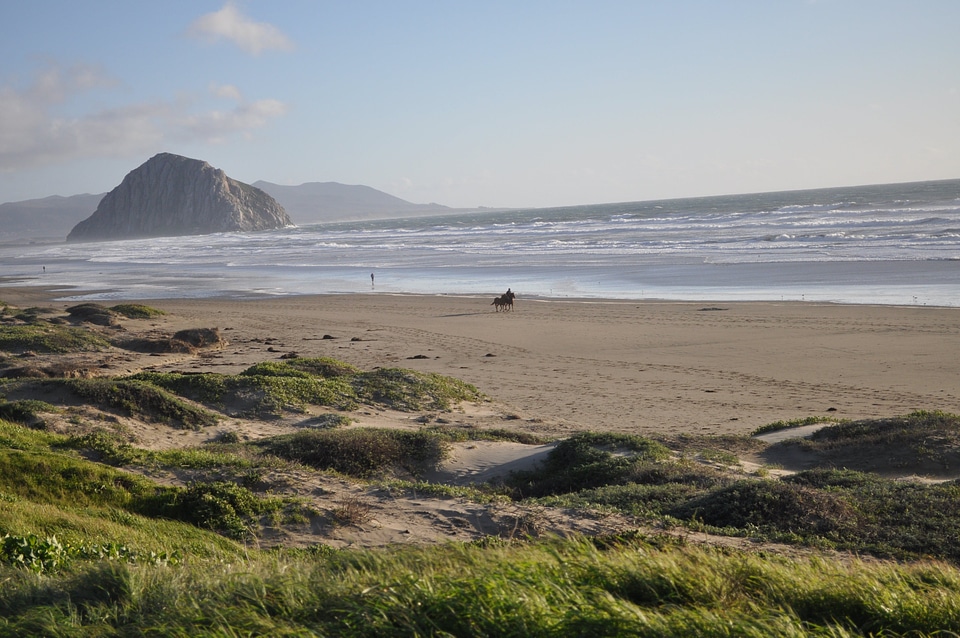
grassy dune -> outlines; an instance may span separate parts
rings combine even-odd
[[[828,424],[812,438],[768,445],[748,437],[646,437],[585,431],[558,442],[543,464],[493,485],[458,487],[399,481],[397,475],[416,477],[443,458],[452,443],[473,440],[543,443],[535,437],[505,430],[428,426],[405,430],[350,427],[349,412],[362,404],[418,412],[481,398],[475,388],[454,379],[399,369],[364,371],[330,358],[262,362],[237,375],[159,373],[75,379],[18,376],[20,352],[56,346],[74,352],[123,347],[90,327],[62,327],[43,310],[25,311],[4,307],[0,320],[0,367],[11,374],[0,381],[0,635],[347,636],[919,636],[960,630],[960,484],[950,476],[960,449],[960,417],[935,411],[867,421]],[[301,549],[258,547],[264,531],[306,524],[322,515],[309,503],[274,490],[262,477],[278,467],[416,491],[418,498],[501,499],[522,507],[571,509],[593,517],[612,513],[634,517],[634,531],[590,538],[486,537],[475,542],[368,550],[337,550],[320,544]],[[295,433],[245,442],[228,433],[196,448],[159,451],[136,448],[113,424],[119,416],[186,429],[206,429],[226,418],[275,419],[317,407],[340,410]],[[743,471],[739,459],[746,453],[770,460],[801,458],[806,469],[781,478]],[[71,414],[79,408],[97,414],[99,425],[60,435],[45,429],[50,416]],[[84,307],[74,312],[109,324],[117,316],[155,317],[147,307]],[[892,458],[898,470],[942,474],[941,483],[906,482],[887,477],[875,459]],[[164,485],[147,477],[148,469],[200,477],[181,485]],[[823,421],[815,418],[765,427],[772,430]],[[715,546],[695,544],[708,533],[719,539]]]

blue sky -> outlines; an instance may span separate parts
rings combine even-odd
[[[960,177],[960,3],[956,0],[507,0],[341,0],[132,1],[128,0],[2,0],[0,16],[0,202],[110,190],[129,172],[160,151],[202,159],[239,180],[297,184],[319,180],[368,185],[416,203],[436,202],[452,206],[551,206]]]

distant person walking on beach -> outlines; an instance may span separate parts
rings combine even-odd
[[[374,281],[375,277],[373,272],[370,276],[371,280],[371,288],[374,288]]]

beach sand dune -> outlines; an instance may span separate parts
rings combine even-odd
[[[917,410],[960,412],[960,310],[947,308],[862,306],[797,303],[704,303],[547,300],[518,298],[513,312],[494,312],[487,297],[383,295],[376,294],[237,299],[146,300],[147,304],[168,312],[162,317],[127,322],[132,330],[171,334],[180,329],[217,327],[227,344],[195,355],[116,356],[95,365],[99,373],[116,375],[145,370],[237,373],[256,363],[289,356],[337,358],[364,369],[399,367],[452,376],[473,384],[491,400],[446,411],[404,413],[368,406],[350,414],[354,427],[417,428],[428,422],[468,428],[504,428],[558,438],[583,430],[672,435],[747,434],[767,423],[813,416],[853,419],[898,416]],[[315,473],[270,477],[270,483],[315,501],[322,510],[355,505],[366,511],[360,522],[262,537],[263,544],[306,545],[321,542],[343,547],[472,539],[489,534],[600,533],[630,528],[636,522],[616,516],[594,518],[578,513],[410,494]],[[423,479],[457,486],[494,480],[514,470],[529,469],[546,457],[553,445],[474,441],[454,444],[447,459]],[[123,424],[142,448],[192,447],[213,439],[219,431],[233,429],[249,440],[297,430],[300,417],[267,421],[233,419],[211,431],[187,431],[141,422]],[[13,305],[64,308],[75,303],[54,300],[50,290],[8,287],[0,289],[0,299]],[[153,479],[178,485],[191,477],[158,473]]]

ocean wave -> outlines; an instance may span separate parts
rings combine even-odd
[[[429,288],[453,292],[497,291],[504,281],[521,283],[527,290],[544,295],[562,288],[584,295],[629,296],[639,290],[656,290],[668,297],[681,288],[771,290],[783,285],[803,285],[811,292],[831,282],[831,269],[863,275],[863,285],[909,276],[945,291],[960,279],[960,184],[959,180],[920,188],[895,186],[578,206],[555,209],[501,211],[369,222],[322,224],[257,233],[235,233],[99,243],[0,248],[0,260],[6,274],[34,277],[39,270],[59,284],[100,289],[118,287],[138,295],[187,296],[201,291],[247,291],[253,294],[293,294],[297,292],[370,291],[369,272],[377,271],[377,291],[417,292]],[[848,286],[858,286],[852,274]]]

